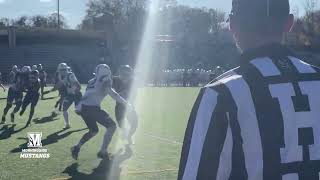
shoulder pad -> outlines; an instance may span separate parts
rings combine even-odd
[[[68,73],[68,81],[71,82],[77,82],[78,81],[74,73]]]

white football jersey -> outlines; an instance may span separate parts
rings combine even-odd
[[[109,90],[112,86],[112,80],[109,78],[99,78],[101,79],[94,78],[89,81],[88,84],[86,91],[80,103],[85,105],[92,106],[96,106],[100,107],[101,105],[102,100],[108,95],[108,88]]]
[[[64,77],[62,79],[63,84],[64,84],[67,89],[67,93],[70,94],[75,94],[77,89],[78,89],[78,85],[79,83],[74,73],[71,72],[69,73]]]

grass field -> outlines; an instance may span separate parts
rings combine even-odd
[[[79,155],[79,161],[72,160],[70,153],[70,147],[75,144],[86,131],[84,122],[73,112],[74,107],[70,109],[70,120],[72,124],[72,128],[64,131],[62,129],[64,125],[61,112],[56,116],[52,116],[53,106],[57,99],[49,99],[40,101],[37,107],[32,126],[25,129],[23,128],[27,120],[29,111],[26,111],[25,115],[21,117],[17,115],[16,120],[16,124],[10,124],[9,113],[7,119],[7,124],[0,126],[0,179],[25,180],[37,179],[41,180],[50,179],[93,179],[150,180],[172,180],[176,179],[183,137],[188,117],[199,90],[198,88],[145,88],[140,90],[135,104],[139,117],[139,126],[135,138],[135,145],[128,147],[122,142],[116,133],[108,152],[118,155],[111,168],[109,162],[97,158],[96,154],[100,147],[103,135],[105,130],[101,127],[98,135],[91,141],[84,145]],[[21,149],[26,148],[27,138],[27,132],[42,132],[42,145],[47,149],[51,157],[48,159],[20,159],[20,155]],[[114,118],[114,102],[108,97],[104,102],[103,107]],[[4,98],[0,102],[1,115],[6,102]],[[58,95],[54,93],[46,96],[48,97],[54,97]],[[6,93],[0,93],[1,98],[6,97]],[[107,177],[111,173],[113,177]]]

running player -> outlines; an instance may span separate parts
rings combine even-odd
[[[4,93],[6,90],[2,82],[3,81],[2,74],[0,71],[0,85],[3,89]]]
[[[108,114],[108,113],[101,109],[101,103],[106,96],[109,95],[115,100],[120,103],[124,104],[132,109],[130,104],[116,92],[112,88],[112,74],[110,68],[105,64],[101,64],[96,67],[95,74],[95,78],[91,79],[88,84],[85,94],[76,108],[76,112],[80,115],[85,122],[90,131],[83,135],[78,144],[71,148],[72,157],[77,160],[80,149],[82,145],[88,141],[98,133],[98,128],[97,123],[98,123],[105,127],[107,130],[104,136],[104,139],[100,150],[97,154],[99,158],[108,158],[107,148],[109,144],[116,129],[116,125],[115,123]]]
[[[65,122],[65,127],[66,129],[70,128],[69,116],[68,111],[69,108],[74,102],[75,106],[80,102],[82,95],[80,89],[81,91],[81,86],[74,73],[69,70],[67,70],[72,68],[68,67],[67,68],[67,69],[63,69],[62,73],[61,71],[62,82],[63,86],[66,88],[66,95],[63,100],[62,106],[63,110],[63,114]]]
[[[19,69],[17,65],[14,65],[12,68],[11,72],[9,74],[9,83],[12,84],[14,83],[16,78],[15,78],[17,73],[19,72]]]
[[[24,66],[21,72],[17,72],[15,76],[15,80],[13,85],[9,88],[7,99],[7,104],[4,110],[4,112],[2,118],[2,124],[5,123],[6,119],[6,116],[8,112],[12,106],[14,101],[16,106],[11,114],[11,122],[14,122],[14,117],[15,113],[19,111],[22,104],[23,92],[25,89],[28,78],[28,74],[30,73],[31,69],[29,66]]]
[[[66,129],[70,128],[69,116],[68,111],[69,107],[73,104],[77,105],[81,99],[82,95],[80,89],[81,91],[81,86],[74,73],[72,72],[70,67],[68,67],[66,63],[60,63],[58,66],[56,76],[56,84],[53,89],[48,92],[52,92],[58,90],[61,96],[61,97],[58,101],[55,106],[56,107],[60,104],[62,104],[64,120],[65,121],[65,125],[64,129]]]
[[[30,125],[31,123],[32,118],[34,114],[34,111],[39,99],[39,91],[40,87],[39,72],[36,70],[34,70],[30,73],[29,78],[29,82],[27,88],[27,92],[23,100],[22,104],[22,108],[20,112],[20,116],[22,116],[24,113],[28,105],[31,104],[29,118],[26,124],[26,127]]]
[[[32,71],[38,70],[37,69],[37,65],[32,65],[31,70]]]
[[[67,92],[66,88],[63,83],[63,78],[62,74],[66,74],[66,70],[68,73],[68,67],[66,63],[60,63],[58,66],[55,76],[55,85],[52,91],[57,90],[58,90],[60,98],[59,99],[56,103],[55,106],[55,108],[59,107],[59,111],[63,110],[62,109],[62,104],[65,97],[67,93],[66,90]]]
[[[132,137],[135,132],[137,128],[138,121],[138,117],[135,111],[126,112],[126,105],[118,102],[116,102],[115,111],[115,116],[120,128],[122,129],[122,133],[128,140],[129,144],[133,144]],[[134,95],[135,97],[135,93],[132,92],[132,85],[134,80],[132,79],[134,78],[133,73],[133,69],[128,65],[124,65],[119,68],[119,75],[118,77],[114,77],[113,86],[117,93],[118,92],[124,99],[129,100],[129,96],[132,94],[132,99]],[[128,131],[126,130],[123,122],[125,118],[127,119],[130,125],[130,129]]]
[[[42,64],[40,64],[38,65],[39,77],[40,81],[41,95],[41,99],[44,99],[44,89],[46,86],[47,73],[46,72],[43,68]]]

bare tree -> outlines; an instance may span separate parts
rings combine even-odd
[[[14,26],[23,27],[31,27],[32,25],[31,18],[30,18],[26,16],[22,16],[18,18],[19,19],[14,20],[13,24]]]
[[[304,31],[305,34],[308,38],[310,42],[308,43],[313,44],[313,40],[315,39],[316,30],[315,13],[316,9],[318,5],[318,0],[306,0],[304,5],[305,9],[305,15],[304,19],[306,28]]]
[[[3,27],[10,26],[10,19],[6,18],[0,18],[0,27]]]

